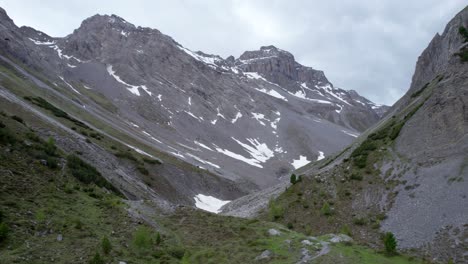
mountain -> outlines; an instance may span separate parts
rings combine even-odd
[[[375,248],[382,248],[381,233],[390,232],[396,237],[399,250],[419,256],[436,263],[468,263],[466,251],[468,239],[468,169],[468,111],[466,106],[468,102],[468,8],[465,8],[450,21],[441,35],[437,34],[418,59],[411,86],[406,94],[388,110],[383,119],[360,135],[352,145],[336,155],[299,169],[296,174],[302,174],[301,181],[289,187],[285,184],[281,187],[271,188],[259,193],[250,195],[233,202],[223,208],[226,214],[251,217],[268,204],[264,197],[279,196],[276,200],[272,200],[260,214],[263,218],[293,225],[294,229],[315,234],[337,232],[349,233],[355,239]]]
[[[261,47],[258,51],[247,51],[238,58],[231,57],[224,59],[219,56],[191,51],[155,29],[138,27],[115,15],[96,15],[84,20],[80,27],[64,38],[54,38],[29,27],[18,28],[2,9],[0,16],[2,27],[0,34],[3,62],[30,79],[35,85],[19,92],[6,85],[2,87],[18,96],[41,97],[91,127],[99,133],[111,136],[133,150],[160,160],[170,168],[150,173],[151,181],[164,181],[166,185],[152,184],[159,196],[173,204],[195,205],[194,197],[199,194],[209,195],[222,200],[230,200],[284,181],[294,169],[335,152],[352,142],[359,133],[378,121],[385,108],[369,101],[355,92],[336,88],[328,81],[323,72],[298,64],[292,54],[272,46]],[[194,166],[198,176],[193,175],[193,169],[179,171],[181,166],[187,168]],[[200,184],[206,180],[211,184]],[[136,172],[136,178],[142,177]]]

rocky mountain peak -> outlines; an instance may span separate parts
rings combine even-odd
[[[267,46],[263,46],[258,50],[244,52],[236,61],[236,65],[243,70],[247,72],[256,72],[258,73],[268,80],[279,85],[287,87],[292,82],[307,83],[313,86],[317,85],[321,86],[326,85],[332,85],[325,76],[323,72],[304,66],[297,62],[292,54],[288,52],[271,45]]]
[[[454,17],[446,26],[442,35],[437,32],[428,46],[419,57],[416,65],[416,69],[412,79],[412,83],[410,88],[410,92],[414,92],[420,88],[426,83],[430,81],[443,71],[448,65],[450,60],[454,54],[458,52],[463,44],[463,39],[459,32],[459,26],[468,27],[468,8],[465,8]]]

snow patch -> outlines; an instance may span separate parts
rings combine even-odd
[[[212,149],[202,143],[198,141],[194,141],[195,144],[199,146],[208,150],[213,151]]]
[[[230,202],[231,201],[225,201],[218,199],[214,197],[201,194],[199,194],[194,197],[195,201],[195,206],[200,209],[214,213],[219,213],[222,206]]]
[[[357,137],[360,135],[355,133],[354,133],[344,130],[342,130],[342,132],[353,137]]]
[[[294,168],[294,169],[298,169],[306,165],[311,162],[309,160],[308,161],[306,156],[304,156],[300,155],[299,158],[300,159],[294,160],[293,161],[291,164]]]
[[[266,124],[261,120],[269,121],[269,120],[265,118],[264,114],[258,113],[252,113],[254,119],[256,119],[261,125],[266,126]]]
[[[63,77],[59,76],[60,79],[68,86],[76,93],[78,94],[82,94],[77,90],[70,84],[66,81],[65,80]]]
[[[139,88],[143,89],[143,90],[151,96],[152,94],[145,85],[135,86],[136,85],[131,85],[123,81],[119,76],[114,73],[117,73],[113,70],[113,66],[112,65],[108,65],[107,68],[108,73],[117,81],[122,84],[125,85],[130,92],[138,96],[140,96]]]
[[[233,118],[231,122],[234,123],[240,118],[242,117],[242,115],[240,111],[236,114],[236,115],[234,119]]]
[[[217,66],[215,62],[219,62],[220,60],[219,58],[215,57],[213,57],[203,56],[190,50],[186,48],[181,46],[176,46],[180,49],[195,59],[202,62],[215,69],[216,69]]]
[[[317,161],[319,161],[325,158],[324,152],[320,151],[318,151],[319,155],[317,158]]]
[[[184,110],[185,114],[186,113],[200,122],[202,122],[204,120],[203,117],[198,117],[191,112],[189,111]]]
[[[274,152],[268,148],[267,144],[265,143],[261,143],[256,139],[249,139],[248,137],[247,141],[252,145],[246,144],[232,137],[232,139],[238,143],[240,145],[257,161],[261,163],[263,163],[274,156]]]
[[[218,165],[202,159],[196,156],[189,153],[187,153],[185,154],[204,164],[206,164],[218,169],[221,167],[219,166]]]
[[[273,97],[286,101],[288,101],[287,98],[286,98],[276,91],[274,90],[268,90],[264,88],[260,89],[258,88],[256,88],[254,89],[260,92],[264,93]]]

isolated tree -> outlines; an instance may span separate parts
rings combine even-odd
[[[385,248],[385,252],[390,255],[392,255],[396,254],[396,252],[397,242],[395,237],[392,232],[388,232],[384,234],[383,240]]]
[[[290,177],[290,182],[291,184],[295,184],[297,182],[297,178],[295,174],[292,174]]]

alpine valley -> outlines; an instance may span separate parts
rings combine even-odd
[[[450,21],[441,35],[437,34],[419,58],[409,91],[391,107],[374,103],[354,91],[335,87],[322,71],[299,64],[291,53],[271,45],[226,58],[191,50],[155,29],[136,26],[115,15],[96,15],[84,20],[79,28],[63,38],[52,37],[31,27],[18,27],[0,7],[0,263],[377,263],[468,263],[468,7]]]

